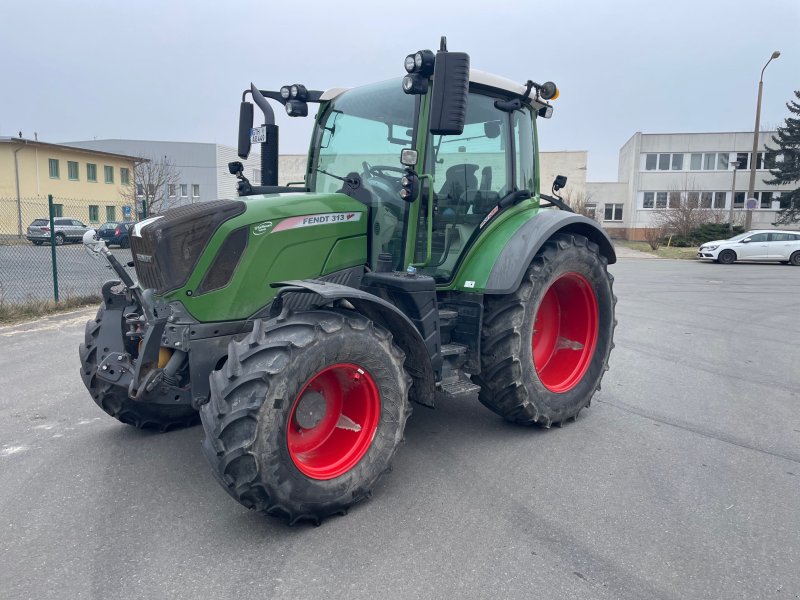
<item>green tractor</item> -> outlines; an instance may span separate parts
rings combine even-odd
[[[261,143],[262,182],[257,186],[246,179],[240,161],[228,166],[238,178],[239,198],[177,207],[137,223],[130,235],[135,280],[91,231],[83,239],[89,252],[106,258],[120,278],[102,286],[103,302],[80,347],[81,377],[96,403],[111,416],[136,427],[166,430],[203,422],[203,451],[223,488],[244,506],[294,522],[345,513],[350,506],[368,496],[400,446],[412,402],[431,408],[441,396],[474,397],[498,415],[514,423],[547,427],[576,418],[599,388],[613,345],[616,301],[607,265],[616,261],[612,242],[594,221],[572,212],[556,195],[566,179],[557,177],[552,196],[540,195],[536,122],[552,115],[555,84],[519,83],[470,69],[468,54],[447,51],[444,38],[439,52],[423,50],[405,58],[405,77],[351,89],[312,90],[298,84],[267,92],[253,86],[242,95],[238,154],[246,159],[253,143]],[[278,132],[271,104],[283,105],[289,117],[307,116],[309,104],[318,104],[304,183],[278,186]],[[247,96],[263,111],[265,125],[253,128],[253,107]]]

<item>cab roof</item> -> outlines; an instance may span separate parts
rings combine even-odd
[[[470,69],[470,83],[519,96],[525,95],[526,85],[491,73],[475,69]],[[332,100],[350,88],[341,88],[337,87],[326,90],[322,95],[320,99],[322,101]],[[533,102],[536,109],[543,107],[546,104],[540,101]]]

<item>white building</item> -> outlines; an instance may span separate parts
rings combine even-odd
[[[104,139],[69,142],[64,145],[124,154],[150,159],[156,159],[165,156],[173,163],[179,173],[178,182],[165,191],[166,202],[163,209],[196,202],[236,197],[236,177],[230,174],[227,166],[230,161],[239,161],[236,149],[228,146],[212,143],[180,142],[118,139]],[[260,183],[260,154],[253,153],[247,161],[242,161],[245,167],[244,174],[254,183]]]
[[[644,134],[638,131],[619,150],[618,182],[586,183],[591,202],[596,204],[598,219],[613,237],[642,240],[647,229],[651,227],[654,211],[667,208],[678,199],[678,194],[699,200],[700,206],[714,213],[718,221],[727,222],[732,201],[735,223],[743,222],[751,168],[753,132]],[[763,180],[771,178],[768,169],[782,156],[763,152],[765,145],[774,145],[771,138],[775,132],[761,132],[759,138],[756,166],[755,200],[751,202],[753,208],[752,228],[771,228],[778,210],[783,207],[780,197],[781,190],[790,190],[791,186],[767,186]],[[735,191],[733,187],[734,165],[738,161],[740,167],[736,171]]]

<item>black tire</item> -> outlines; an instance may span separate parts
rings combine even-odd
[[[56,233],[54,237],[55,241],[55,245],[60,246],[64,244],[66,238],[65,238],[64,234],[60,233]]]
[[[613,343],[616,298],[612,290],[613,277],[607,270],[607,259],[600,254],[598,246],[583,236],[574,234],[558,234],[546,242],[534,258],[517,290],[507,295],[486,297],[481,342],[481,373],[471,378],[480,386],[479,400],[492,411],[509,421],[525,425],[537,424],[546,427],[576,418],[581,410],[589,405],[608,366],[608,359]],[[563,353],[561,334],[567,331],[570,319],[581,323],[585,344],[574,343],[566,350],[580,354]],[[548,359],[541,369],[537,369],[534,345],[542,345]],[[561,304],[572,297],[581,297],[571,314]],[[560,315],[558,319],[540,317],[540,314]],[[548,350],[545,340],[556,335]],[[534,338],[534,325],[539,326],[538,337]],[[553,372],[551,365],[566,367]]]
[[[202,447],[216,477],[231,496],[246,507],[281,518],[292,524],[300,520],[317,522],[330,515],[346,513],[348,507],[369,496],[380,476],[390,468],[390,462],[402,440],[406,421],[411,411],[408,399],[410,380],[403,367],[404,354],[393,342],[389,332],[356,313],[345,311],[319,310],[293,314],[283,321],[258,321],[246,340],[230,344],[227,363],[210,376],[211,392],[209,402],[201,406],[200,413],[206,436]],[[374,436],[362,438],[362,454],[354,453],[349,462],[339,463],[344,472],[328,472],[325,479],[303,472],[311,467],[289,448],[293,437],[307,432],[310,436],[330,410],[327,398],[308,386],[324,372],[344,363],[357,365],[368,375],[379,395],[372,423]],[[295,410],[307,390],[323,399],[320,421],[303,430]],[[328,437],[350,435],[339,431],[342,417],[338,418]],[[326,454],[321,445],[312,449],[311,453]],[[345,397],[352,399],[358,394],[348,389]],[[366,385],[364,379],[348,387]],[[373,430],[367,427],[349,432]]]
[[[800,251],[795,251],[790,257],[789,263],[794,266],[800,266]]]
[[[727,249],[719,253],[717,261],[722,264],[731,264],[735,262],[737,258],[736,254],[733,250]]]
[[[81,362],[81,376],[95,403],[109,415],[124,423],[140,429],[155,429],[163,432],[195,425],[199,419],[198,411],[188,406],[172,406],[131,400],[123,388],[112,385],[96,377],[99,348],[95,344],[105,311],[105,305],[101,304],[95,319],[87,322],[85,333],[85,342],[79,345],[79,354]]]

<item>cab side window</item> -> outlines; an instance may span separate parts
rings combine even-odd
[[[768,235],[770,234],[764,233],[758,233],[758,234],[751,235],[749,239],[751,243],[764,242],[768,241]]]

